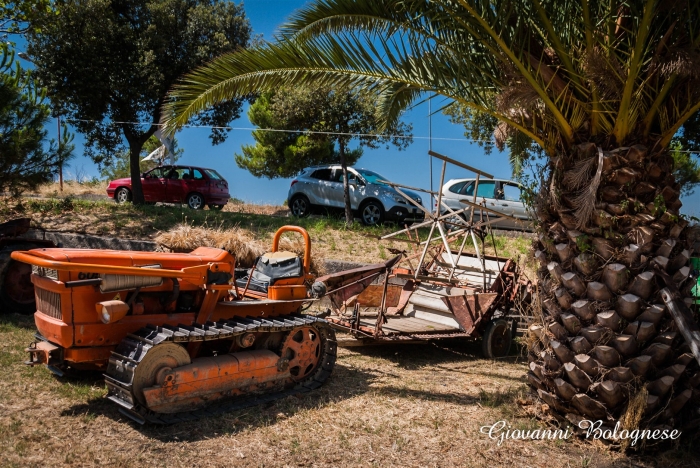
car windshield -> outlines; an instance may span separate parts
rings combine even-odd
[[[378,181],[383,180],[388,181],[389,179],[375,172],[363,169],[355,169],[368,183],[372,184],[383,185],[387,185],[384,183]]]
[[[212,179],[217,180],[223,180],[223,177],[218,174],[219,173],[212,169],[204,169],[205,173]]]

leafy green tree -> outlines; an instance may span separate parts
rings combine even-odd
[[[108,163],[103,155],[115,153],[127,144],[134,202],[143,203],[139,158],[143,144],[157,131],[166,92],[180,75],[222,53],[247,47],[251,30],[242,6],[223,0],[167,0],[159,1],[133,0],[67,0],[60,3],[60,9],[40,16],[33,22],[37,29],[28,33],[28,52],[36,66],[37,75],[46,88],[59,114],[67,117],[77,130],[85,135],[87,152],[99,166]],[[212,107],[192,120],[195,124],[223,126],[239,116],[243,98],[238,98]],[[214,144],[223,142],[227,134],[225,130],[218,128],[212,131],[211,137]],[[137,126],[132,122],[145,122]]]
[[[352,225],[353,217],[350,202],[347,166],[355,163],[363,153],[363,147],[376,148],[383,144],[392,144],[401,151],[412,141],[411,126],[397,121],[379,132],[380,120],[372,94],[344,88],[335,88],[328,86],[308,87],[300,86],[263,94],[249,110],[251,121],[259,127],[298,131],[293,133],[258,130],[252,132],[257,144],[242,146],[243,155],[236,155],[236,163],[258,177],[291,177],[310,165],[335,162],[341,165],[344,175],[344,191],[346,222]],[[350,149],[350,144],[353,140],[358,147]]]
[[[100,170],[100,174],[103,179],[112,180],[130,177],[130,155],[128,151],[123,150],[116,153],[114,155],[106,156],[106,161],[108,158],[108,163],[103,164]],[[159,139],[153,134],[144,144],[141,151],[141,157],[144,158],[162,145]],[[177,162],[185,150],[177,148],[177,140],[173,140],[173,145],[174,151],[172,159],[168,149],[165,151],[163,160],[167,163],[173,162]],[[157,167],[158,162],[154,160],[145,161],[140,160],[140,172],[142,173]]]
[[[671,153],[674,164],[674,173],[676,181],[681,187],[681,193],[684,195],[690,195],[694,193],[695,189],[700,182],[700,164],[697,159],[700,155],[700,112],[696,112],[695,115],[685,122],[682,127],[680,132],[674,137],[670,145]]]
[[[385,124],[395,121],[401,111],[425,93],[438,94],[498,120],[503,137],[517,132],[541,148],[546,164],[536,204],[538,239],[535,244],[539,279],[539,322],[548,328],[534,328],[530,349],[531,371],[527,379],[552,411],[579,419],[603,419],[635,414],[634,427],[698,425],[700,416],[688,410],[693,392],[685,388],[686,376],[662,370],[685,352],[679,335],[659,335],[665,346],[649,345],[656,335],[678,327],[662,307],[640,310],[658,300],[662,283],[679,289],[681,296],[689,297],[688,264],[683,220],[679,220],[680,187],[675,181],[669,145],[682,127],[700,112],[700,3],[696,0],[404,0],[316,0],[294,15],[276,42],[220,57],[186,76],[170,94],[168,120],[172,129],[213,104],[254,92],[265,92],[281,86],[317,83],[373,89],[382,96],[376,103]],[[651,356],[652,367],[638,367],[650,359],[638,355]],[[690,317],[687,327],[697,327]]]
[[[262,93],[248,109],[248,119],[260,129],[274,129],[287,131],[276,131],[254,130],[251,134],[257,143],[250,145],[242,145],[242,154],[236,154],[235,159],[238,166],[247,170],[256,177],[276,178],[292,177],[305,167],[321,164],[338,162],[337,154],[334,150],[332,141],[324,135],[314,134],[304,132],[315,122],[320,111],[311,116],[309,110],[318,111],[311,102],[314,96],[304,89],[290,90],[283,89],[275,93]],[[294,114],[290,115],[282,111],[280,104],[292,99],[305,105],[298,107],[298,114],[304,114],[305,119]],[[361,153],[357,151],[349,159],[352,165]]]
[[[62,140],[47,142],[45,126],[49,120],[50,108],[47,102],[45,90],[38,86],[31,72],[21,68],[19,62],[14,61],[14,53],[4,44],[0,50],[0,192],[9,192],[15,197],[24,191],[33,189],[40,185],[51,181],[57,172],[59,163],[64,163],[72,157],[72,136],[64,131]]]
[[[681,186],[681,195],[690,195],[694,193],[694,189],[700,182],[700,165],[697,160],[697,156],[685,149],[680,142],[675,141],[670,144],[670,153],[673,159],[674,174],[676,182]]]
[[[40,15],[47,13],[51,11],[51,4],[49,0],[14,0],[10,1],[4,0],[0,0],[0,37],[6,38],[10,35],[14,35],[25,34],[30,30],[35,19]]]

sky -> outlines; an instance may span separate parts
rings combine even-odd
[[[428,189],[431,185],[431,158],[432,162],[432,185],[437,190],[440,180],[442,162],[428,156],[429,149],[465,163],[500,178],[510,179],[513,175],[506,154],[495,150],[489,155],[485,155],[483,150],[478,144],[468,141],[464,135],[464,127],[450,123],[447,117],[436,111],[446,104],[439,96],[431,105],[433,114],[430,118],[429,104],[425,102],[417,105],[405,114],[403,120],[413,125],[414,142],[405,150],[399,151],[395,147],[372,149],[366,149],[356,166],[372,170],[397,183]],[[224,143],[215,146],[211,144],[208,129],[194,128],[184,128],[176,134],[179,147],[185,150],[177,164],[188,164],[214,168],[228,181],[231,196],[249,202],[261,204],[280,204],[285,201],[292,179],[259,179],[237,166],[234,160],[234,154],[240,151],[241,145],[254,143],[250,130],[232,130]],[[243,3],[254,34],[262,34],[265,39],[271,39],[279,26],[296,10],[308,2],[301,0],[249,0]],[[82,137],[77,133],[75,139],[77,156],[64,171],[64,176],[70,179],[78,175],[89,178],[100,175],[97,167],[83,155]],[[700,217],[700,191],[694,195],[684,198],[682,212]],[[444,180],[475,177],[473,173],[448,164]],[[253,128],[246,115],[247,105],[238,119],[232,122],[229,126],[247,129]],[[56,125],[55,120],[52,125],[48,125],[49,138],[56,138]]]

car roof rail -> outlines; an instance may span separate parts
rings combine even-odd
[[[311,169],[323,168],[324,167],[331,166],[334,164],[320,164],[316,165],[308,166],[300,170],[299,173],[300,174]]]

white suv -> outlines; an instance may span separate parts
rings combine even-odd
[[[495,179],[480,179],[476,195],[476,204],[484,203],[486,207],[511,216],[517,219],[504,218],[493,224],[493,228],[523,230],[532,230],[532,221],[522,201],[520,184],[509,180]],[[474,195],[475,179],[451,179],[442,188],[442,201],[454,211],[468,207],[459,200],[467,200],[473,203]],[[499,216],[491,212],[483,211],[484,221],[488,215],[489,220]],[[466,220],[470,217],[470,211],[466,210],[463,215]],[[474,212],[475,219],[479,219],[480,213],[478,209]],[[441,206],[441,214],[445,214],[448,210]]]
[[[372,171],[358,168],[348,167],[349,186],[351,207],[355,215],[359,217],[365,225],[375,225],[385,221],[394,221],[400,224],[410,224],[424,220],[425,213],[407,200],[392,187],[379,181],[388,179]],[[324,165],[306,169],[292,181],[288,195],[288,204],[292,214],[298,217],[308,216],[314,209],[323,208],[344,209],[343,176],[341,165]],[[420,205],[423,201],[419,195],[408,190],[400,189]]]

